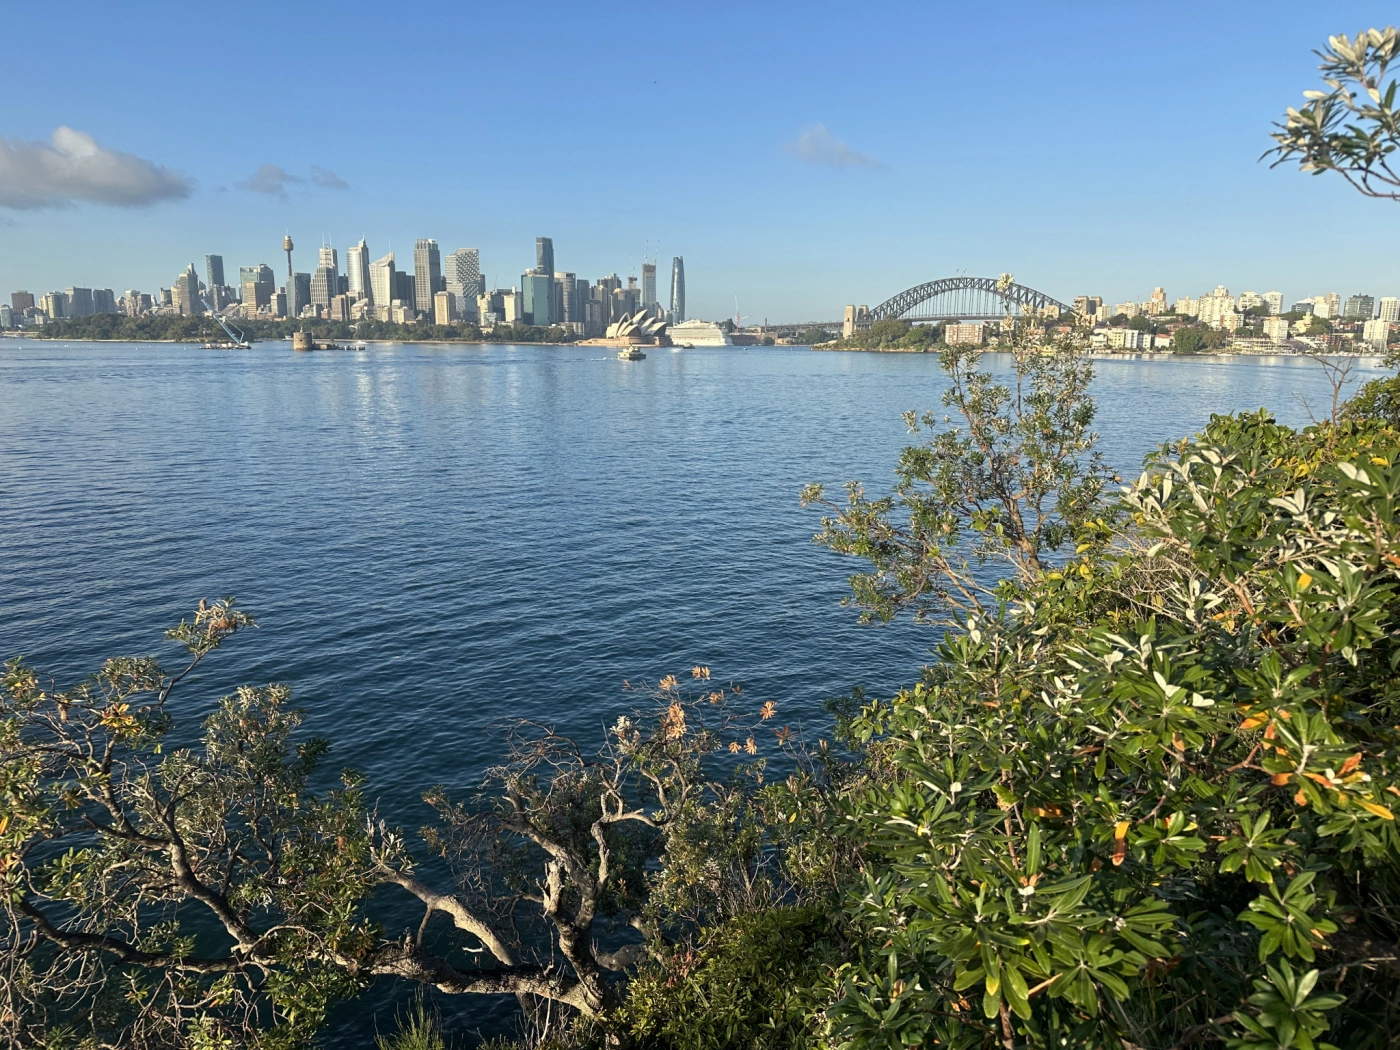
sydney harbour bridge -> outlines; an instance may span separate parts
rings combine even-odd
[[[929,323],[949,320],[968,321],[1002,320],[1009,312],[1014,316],[1043,312],[1048,308],[1068,314],[1071,307],[1038,290],[1012,282],[1002,285],[1001,278],[956,276],[921,283],[898,293],[861,315],[862,324],[887,319],[901,319],[917,323]],[[823,321],[786,325],[766,326],[764,330],[776,334],[795,334],[809,327],[829,328],[841,326],[842,321]]]

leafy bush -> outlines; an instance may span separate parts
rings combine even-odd
[[[843,800],[852,836],[866,844],[866,875],[854,899],[869,951],[842,971],[846,997],[832,1010],[837,1035],[856,1047],[898,1044],[1163,1047],[1210,1035],[1234,1046],[1314,1047],[1324,1031],[1346,1047],[1382,1046],[1400,1024],[1394,963],[1400,913],[1399,848],[1392,808],[1397,796],[1396,664],[1400,661],[1400,435],[1379,423],[1328,425],[1295,432],[1262,415],[1215,418],[1202,436],[1158,455],[1121,501],[1131,527],[1109,551],[1090,550],[1023,585],[995,616],[970,616],[944,639],[927,679],[887,704],[868,704],[854,729],[894,772]]]
[[[838,952],[837,934],[829,914],[816,907],[781,907],[736,918],[701,935],[695,944],[669,949],[661,962],[648,965],[631,981],[622,1014],[639,1044],[663,1050],[787,1050],[818,1045],[824,995]]]

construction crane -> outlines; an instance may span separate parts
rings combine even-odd
[[[228,345],[209,343],[204,344],[204,348],[217,349],[248,349],[250,345],[243,332],[229,325],[222,316],[215,312],[208,302],[201,297],[201,302],[206,310],[217,322],[227,335],[230,341]]]

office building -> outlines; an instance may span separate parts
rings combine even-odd
[[[264,263],[256,266],[239,267],[239,287],[241,288],[249,284],[260,284],[271,286],[275,285],[275,278],[271,267]]]
[[[199,281],[195,267],[192,262],[176,279],[171,289],[172,304],[181,315],[198,316],[204,312],[199,289]]]
[[[63,319],[69,317],[67,296],[64,292],[54,291],[43,295],[39,302],[39,309],[51,320]]]
[[[432,239],[418,239],[415,244],[414,257],[414,291],[412,305],[417,311],[431,316],[434,309],[433,298],[437,291],[442,290],[440,286],[442,275],[440,251],[436,241]]]
[[[9,328],[15,326],[15,320],[12,308],[7,304],[0,304],[0,328]]]
[[[387,308],[396,296],[395,265],[395,257],[392,251],[369,265],[369,275],[370,299],[378,308]]]
[[[290,276],[289,285],[285,290],[286,294],[286,308],[287,316],[294,317],[299,317],[308,305],[314,302],[312,295],[314,275],[303,272],[297,272]]]
[[[656,264],[644,262],[642,266],[641,293],[641,306],[648,309],[658,305],[656,290],[657,286],[656,277]]]
[[[537,259],[535,268],[538,272],[546,274],[553,274],[555,270],[554,250],[551,237],[537,237],[536,242]]]
[[[455,322],[457,318],[456,305],[456,297],[451,291],[441,291],[434,294],[434,303],[433,320],[436,325],[449,325]]]
[[[447,255],[445,267],[445,278],[446,290],[453,293],[460,305],[468,301],[475,302],[476,298],[485,292],[484,281],[481,275],[479,253],[476,248],[460,248]]]
[[[93,314],[117,314],[118,310],[114,294],[112,289],[94,289],[92,292]]]
[[[349,294],[338,294],[332,298],[327,311],[328,320],[348,322],[352,319],[352,312],[354,301]]]
[[[92,290],[88,288],[82,288],[69,286],[65,291],[68,301],[68,316],[74,318],[78,317],[91,316],[93,312]]]
[[[347,293],[353,301],[367,299],[373,302],[372,290],[369,275],[370,260],[366,240],[362,237],[361,241],[347,250]]]
[[[685,278],[683,257],[674,257],[672,265],[670,304],[670,318],[673,324],[686,320]]]
[[[553,324],[556,319],[553,315],[554,297],[554,280],[552,274],[530,269],[521,277],[521,310],[527,322],[537,326],[547,326]]]
[[[570,272],[554,273],[554,300],[552,315],[557,323],[583,322],[583,301],[578,294],[578,280],[576,274]]]
[[[1369,295],[1357,294],[1348,297],[1343,310],[1343,318],[1350,320],[1371,320],[1374,314],[1374,297]]]
[[[327,265],[323,264],[318,266],[310,278],[309,287],[309,304],[319,307],[328,307],[331,299],[338,294],[338,278],[334,269]]]
[[[1400,321],[1400,298],[1394,297],[1382,297],[1379,301],[1379,319],[1386,321]]]
[[[35,308],[36,302],[34,295],[25,290],[12,292],[10,305],[15,314],[22,315],[27,311]]]
[[[205,256],[206,274],[206,286],[211,291],[216,288],[222,287],[225,283],[224,262],[221,255],[210,254]]]
[[[151,297],[133,289],[127,289],[120,301],[122,311],[127,317],[138,317],[151,309]]]
[[[1363,327],[1363,341],[1382,351],[1386,348],[1391,322],[1379,318],[1374,319],[1367,319]]]

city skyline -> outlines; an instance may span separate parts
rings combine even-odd
[[[418,235],[480,248],[490,283],[506,283],[528,265],[518,252],[532,229],[551,229],[577,273],[640,270],[646,245],[660,261],[682,253],[706,279],[692,291],[689,314],[727,317],[738,293],[746,313],[792,320],[838,316],[843,303],[880,300],[917,282],[954,274],[1011,271],[1062,300],[1090,286],[1117,300],[1156,284],[1278,286],[1290,300],[1326,288],[1400,288],[1400,262],[1365,246],[1394,239],[1400,208],[1357,198],[1341,183],[1261,164],[1271,124],[1317,80],[1312,48],[1328,34],[1394,18],[1382,4],[1177,5],[1169,11],[1096,3],[1077,5],[1071,18],[1052,6],[1012,3],[989,10],[899,3],[877,11],[712,5],[701,12],[623,6],[620,18],[669,41],[662,56],[617,63],[613,29],[561,4],[529,42],[535,76],[520,76],[512,49],[489,45],[509,31],[508,13],[419,3],[413,11],[434,21],[434,44],[384,37],[378,62],[395,76],[412,71],[425,98],[453,97],[466,60],[475,86],[514,102],[459,107],[434,140],[432,165],[415,163],[422,131],[385,100],[339,80],[315,118],[281,106],[255,110],[256,135],[230,136],[219,109],[229,100],[212,87],[194,104],[212,119],[174,119],[167,92],[183,76],[203,82],[209,39],[241,55],[243,76],[310,99],[326,92],[325,63],[351,60],[373,8],[348,0],[335,15],[251,1],[237,20],[203,8],[175,21],[148,3],[120,11],[80,4],[85,31],[65,37],[65,78],[49,76],[45,48],[14,49],[15,100],[0,128],[0,287],[168,286],[171,261],[197,262],[214,247],[230,261],[267,259],[266,242],[286,229],[307,244],[333,229],[333,244],[394,244],[403,258]],[[609,99],[642,134],[620,137],[583,120],[553,122],[546,132],[510,116],[519,105],[553,105],[561,91]],[[7,14],[12,34],[42,36],[44,9],[31,3]],[[170,58],[157,69],[133,68],[129,55],[154,47]],[[308,63],[292,41],[315,37],[324,60]],[[695,68],[744,68],[744,77],[691,77]],[[1356,230],[1362,250],[1336,252],[1339,232]],[[983,96],[1014,101],[1009,125]],[[939,100],[966,99],[950,119]],[[982,51],[999,52],[990,78]],[[447,45],[469,39],[468,59]],[[285,33],[262,31],[274,15]]]

